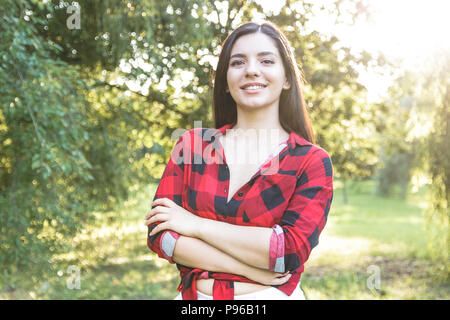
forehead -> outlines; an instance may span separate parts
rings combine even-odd
[[[279,56],[278,49],[275,42],[272,38],[265,34],[260,32],[256,32],[239,37],[234,44],[231,51],[231,55],[238,53],[241,53],[246,55],[250,55],[265,51],[269,51],[273,53],[277,56]]]

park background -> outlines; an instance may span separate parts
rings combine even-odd
[[[170,138],[177,128],[192,129],[196,120],[206,127],[213,127],[211,79],[223,39],[236,27],[244,21],[267,19],[277,24],[288,37],[299,66],[306,78],[305,95],[318,144],[328,151],[333,161],[335,178],[335,194],[327,224],[305,267],[301,286],[309,299],[449,299],[449,293],[450,105],[450,50],[446,35],[450,27],[447,1],[368,1],[358,0],[282,1],[112,0],[75,2],[24,0],[0,0],[0,299],[173,299],[179,279],[176,267],[149,251],[146,245],[147,229],[143,221],[175,141]]]

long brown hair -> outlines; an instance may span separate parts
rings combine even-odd
[[[287,79],[290,84],[290,88],[281,92],[279,106],[279,115],[281,127],[289,133],[294,132],[310,142],[315,143],[313,132],[307,111],[301,86],[304,82],[303,76],[296,63],[287,39],[278,27],[272,22],[266,21],[260,24],[253,22],[244,23],[237,28],[226,38],[222,44],[222,50],[220,54],[214,81],[213,104],[215,127],[219,128],[227,124],[236,123],[237,119],[237,108],[236,103],[229,92],[226,92],[227,84],[227,73],[232,47],[239,37],[252,33],[261,32],[274,39],[282,59]]]

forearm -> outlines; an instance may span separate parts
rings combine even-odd
[[[247,226],[241,226],[208,219],[202,219],[198,229],[197,238],[222,251],[244,263],[258,268],[269,269],[269,261],[270,241],[273,230],[270,228]]]
[[[176,242],[173,257],[174,261],[180,264],[194,268],[199,268],[209,271],[226,273],[240,275],[263,285],[281,285],[290,279],[291,274],[283,274],[257,268],[246,264],[221,251],[214,247],[199,239],[184,236],[180,236]]]
[[[240,261],[199,239],[185,236],[180,236],[176,243],[173,254],[173,260],[177,263],[194,268],[198,268],[214,272],[221,272],[240,275],[245,277],[255,271],[255,268],[248,265]]]

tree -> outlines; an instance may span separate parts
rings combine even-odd
[[[389,115],[386,119],[379,119],[378,126],[384,125],[383,130],[385,134],[382,138],[382,148],[387,156],[381,158],[387,169],[382,170],[380,176],[380,189],[391,193],[393,183],[402,184],[406,189],[409,183],[411,172],[425,173],[432,179],[428,186],[428,195],[422,194],[423,198],[428,200],[428,207],[425,212],[427,230],[429,235],[428,245],[430,254],[437,267],[437,275],[447,278],[449,273],[448,258],[450,239],[449,219],[450,215],[449,204],[450,200],[450,83],[448,75],[450,71],[450,55],[448,51],[435,55],[434,60],[430,61],[420,69],[404,72],[390,89],[390,100],[383,103]]]
[[[430,204],[427,214],[428,229],[431,235],[429,244],[433,257],[438,264],[439,268],[439,274],[448,280],[450,272],[450,268],[448,264],[450,240],[450,125],[450,80],[448,75],[450,74],[450,52],[443,52],[445,53],[437,57],[431,69],[426,75],[422,84],[423,90],[434,98],[432,117],[433,121],[430,134],[425,140],[424,151],[427,160],[432,181],[430,188]]]
[[[288,1],[278,15],[264,13],[263,8],[253,1],[183,1],[131,0],[77,1],[80,12],[80,29],[69,29],[67,8],[74,4],[63,1],[6,0],[1,22],[2,40],[0,44],[0,149],[1,263],[4,275],[9,276],[16,270],[24,270],[31,265],[38,271],[51,270],[49,260],[57,250],[69,250],[71,237],[87,223],[94,222],[93,211],[111,209],[128,197],[131,187],[153,181],[160,177],[174,143],[170,136],[176,128],[192,128],[194,121],[201,119],[205,127],[212,127],[211,78],[222,41],[239,24],[261,14],[278,24],[287,35],[309,82],[306,86],[306,99],[313,107],[311,111],[319,143],[331,154],[339,177],[368,176],[373,170],[373,142],[367,137],[372,130],[369,125],[371,115],[364,100],[365,89],[355,81],[357,74],[353,65],[367,63],[371,58],[366,55],[352,56],[347,48],[336,48],[338,39],[326,36],[307,28],[307,22],[314,13],[313,4],[306,1]],[[343,0],[336,0],[336,9]]]
[[[0,264],[2,268],[1,279],[7,279],[15,270],[48,270],[48,259],[66,244],[61,240],[72,235],[79,229],[79,225],[88,220],[89,203],[83,194],[92,178],[89,171],[91,166],[82,152],[83,145],[89,138],[85,129],[86,123],[83,114],[86,105],[83,93],[83,82],[79,80],[78,69],[60,61],[52,59],[51,53],[60,49],[38,36],[37,28],[44,26],[44,19],[27,10],[27,1],[8,1],[3,6],[4,13],[1,18],[0,71],[0,216]]]
[[[409,134],[413,130],[414,122],[410,121],[422,106],[428,103],[418,96],[414,95],[415,88],[418,87],[417,75],[410,72],[404,72],[406,73],[397,78],[393,85],[389,88],[389,100],[379,104],[377,110],[384,110],[384,112],[376,118],[376,126],[379,130],[380,152],[380,162],[378,174],[378,180],[377,193],[382,196],[388,196],[396,193],[396,189],[400,189],[400,196],[405,199],[411,178],[411,174],[416,161],[416,155],[419,151],[417,138]]]

